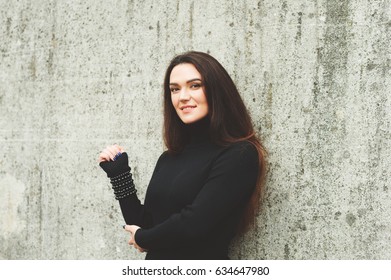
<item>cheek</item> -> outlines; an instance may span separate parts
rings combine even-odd
[[[209,110],[207,99],[204,93],[203,95],[202,102],[206,111],[208,112]]]
[[[173,105],[176,109],[177,100],[176,95],[171,95],[172,106]]]
[[[205,104],[205,106],[204,113],[207,114],[209,113],[209,108],[207,104]]]

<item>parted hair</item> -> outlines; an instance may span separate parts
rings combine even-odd
[[[247,141],[254,145],[258,152],[259,164],[259,169],[257,181],[254,191],[246,208],[238,228],[239,232],[244,232],[254,225],[256,215],[258,212],[263,191],[266,171],[266,151],[255,132],[250,115],[241,97],[235,84],[223,66],[214,58],[210,55],[202,52],[191,51],[175,56],[171,61],[166,71],[164,81],[164,122],[163,133],[165,144],[169,153],[176,154],[182,150],[188,141],[186,126],[180,119],[176,112],[171,100],[171,93],[169,85],[171,72],[175,66],[185,63],[189,63],[193,65],[201,75],[202,84],[206,97],[208,105],[209,131],[211,141],[216,144],[222,146],[226,146],[239,141]]]

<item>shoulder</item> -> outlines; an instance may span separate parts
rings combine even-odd
[[[258,157],[258,152],[256,148],[253,144],[248,141],[239,141],[229,145],[225,150],[225,152],[233,156],[240,157]]]
[[[168,152],[166,151],[164,151],[159,157],[156,162],[155,167],[155,172],[159,169],[162,164],[164,165],[164,163],[166,160],[168,156]]]
[[[256,148],[251,142],[247,141],[240,141],[233,143],[227,147],[229,150],[236,151],[242,153],[252,153],[257,154],[257,150]]]
[[[257,149],[253,144],[248,141],[240,141],[233,143],[223,149],[222,150],[217,159],[218,160],[223,160],[230,163],[235,166],[239,165],[258,166],[259,162],[259,158]]]
[[[228,185],[235,182],[241,185],[245,182],[249,182],[249,186],[253,186],[259,172],[259,158],[257,149],[253,144],[247,141],[242,141],[233,143],[221,150],[221,152],[215,157],[210,170],[211,178],[219,178],[224,177]]]
[[[169,158],[169,154],[168,151],[164,151],[159,157],[157,161],[157,166],[160,162],[164,161],[168,156]]]

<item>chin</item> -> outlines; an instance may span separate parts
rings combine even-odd
[[[187,119],[181,119],[184,124],[191,124],[196,122],[200,120],[200,119],[191,120]]]
[[[181,120],[184,124],[190,124],[195,123],[203,119],[208,115],[206,114],[191,114],[193,115],[187,114],[180,114],[183,112],[178,112],[178,115]]]

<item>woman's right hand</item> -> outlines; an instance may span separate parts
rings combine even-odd
[[[130,171],[130,167],[128,165],[128,155],[121,146],[117,145],[112,145],[105,148],[99,155],[99,159],[98,159],[100,167],[107,173],[107,176],[111,178],[117,176],[126,172]],[[122,153],[119,155],[118,157],[118,153]]]
[[[124,149],[120,146],[115,144],[116,145],[107,146],[104,150],[103,149],[99,155],[98,163],[99,161],[99,163],[107,161],[114,161],[115,156],[119,153],[124,153]]]

